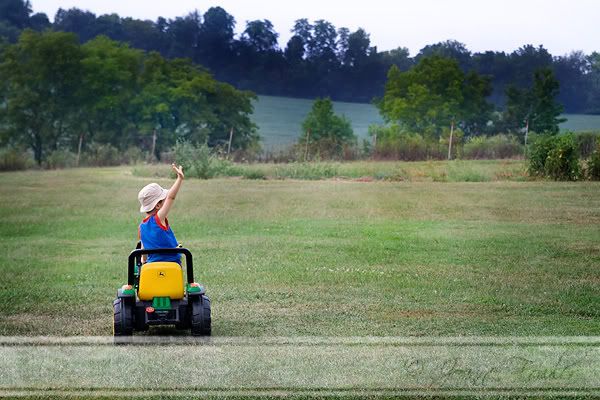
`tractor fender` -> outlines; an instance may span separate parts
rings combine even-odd
[[[206,290],[204,288],[200,288],[202,289],[198,291],[189,291],[187,294],[190,298],[199,296],[204,295],[206,294]]]
[[[121,288],[117,290],[117,298],[134,298],[135,300],[135,290],[124,290]]]

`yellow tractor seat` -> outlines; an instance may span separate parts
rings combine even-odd
[[[173,300],[184,299],[184,284],[183,269],[178,263],[172,262],[154,262],[144,264],[141,268],[139,281],[138,296],[140,300],[151,300],[155,297],[169,297]]]

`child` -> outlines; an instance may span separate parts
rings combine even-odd
[[[146,249],[167,248],[175,248],[179,245],[174,234],[169,225],[167,217],[182,183],[184,178],[182,167],[172,164],[172,169],[176,172],[177,176],[176,181],[168,191],[156,183],[152,183],[146,186],[139,192],[138,197],[141,205],[140,212],[145,212],[147,216],[142,222],[139,227],[139,237],[142,243],[142,248]],[[181,258],[180,254],[149,254],[146,259],[144,256],[142,262],[148,262],[165,261],[181,263]]]

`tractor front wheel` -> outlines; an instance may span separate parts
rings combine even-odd
[[[195,336],[209,336],[211,333],[211,311],[210,300],[205,294],[192,299],[191,310],[191,333]]]
[[[117,298],[113,303],[114,311],[113,332],[114,336],[128,336],[132,335],[133,331],[133,306],[130,302],[125,299],[121,298]]]

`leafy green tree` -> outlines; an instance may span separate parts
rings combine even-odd
[[[81,100],[81,106],[77,110],[77,117],[80,123],[81,134],[85,134],[88,143],[93,140],[104,143],[110,143],[119,148],[125,148],[134,142],[132,138],[139,122],[134,118],[135,110],[131,106],[139,92],[139,77],[142,69],[143,57],[143,51],[129,48],[126,44],[114,41],[104,36],[99,36],[82,46],[83,56],[81,63],[82,76],[78,96]]]
[[[157,132],[158,140],[156,150],[158,156],[160,149],[172,146],[178,138],[196,144],[208,143],[211,147],[227,144],[232,128],[234,132],[232,150],[244,149],[257,144],[259,140],[255,126],[248,117],[253,111],[252,100],[255,96],[248,92],[240,92],[228,84],[217,81],[205,70],[193,65],[190,60],[180,59],[167,61],[157,53],[151,53],[145,60],[144,69],[140,77],[141,93],[134,99],[141,112],[141,129],[147,137]]]
[[[370,47],[370,38],[368,33],[364,29],[360,28],[348,36],[348,46],[344,56],[344,64],[352,66],[358,66],[364,63],[368,56],[368,52]]]
[[[562,105],[555,100],[559,93],[559,83],[556,79],[552,70],[548,68],[537,70],[534,75],[534,83],[532,91],[534,102],[533,109],[533,113],[531,117],[531,127],[534,131],[541,132],[548,132],[555,134],[559,132],[559,125],[567,120],[560,117],[564,109]]]
[[[396,122],[412,131],[424,134],[430,138],[439,138],[443,130],[449,126],[453,120],[474,135],[489,120],[490,106],[485,100],[490,91],[489,80],[481,77],[474,73],[464,74],[455,60],[434,55],[429,57],[425,57],[414,67],[408,71],[402,73],[394,64],[389,71],[384,97],[378,104],[381,114],[387,122]]]
[[[348,40],[350,35],[350,31],[347,27],[343,27],[338,29],[337,34],[338,32],[337,49],[337,55],[340,62],[343,63],[348,49]]]
[[[565,112],[570,113],[580,110],[585,110],[587,107],[588,96],[584,95],[587,91],[589,85],[591,88],[591,66],[588,58],[582,51],[574,51],[568,55],[556,57],[553,62],[552,68],[556,78],[560,83],[560,91],[557,96],[557,101],[565,105]]]
[[[444,42],[440,42],[432,45],[428,45],[421,49],[415,58],[415,62],[420,62],[422,58],[433,56],[435,55],[446,58],[450,58],[456,60],[463,71],[470,69],[471,65],[471,53],[464,44],[454,40],[449,40]]]
[[[542,46],[536,47],[529,44],[521,47],[509,55],[510,82],[521,88],[525,88],[530,86],[531,78],[537,70],[551,67],[553,60],[552,55]]]
[[[29,22],[29,27],[34,30],[38,31],[42,31],[51,27],[51,24],[49,20],[47,15],[44,13],[35,13],[30,17]]]
[[[12,26],[18,29],[23,29],[29,27],[29,17],[32,12],[30,1],[16,0],[2,0],[0,3],[0,22],[5,22],[7,25]]]
[[[308,45],[308,54],[309,58],[324,66],[325,68],[329,68],[337,63],[337,59],[336,55],[337,49],[337,32],[334,26],[330,22],[323,20],[316,20],[313,26],[313,32],[312,39]]]
[[[563,111],[563,107],[556,100],[559,90],[559,83],[556,79],[551,69],[547,68],[537,70],[534,74],[533,85],[532,89],[520,89],[514,86],[510,86],[506,91],[507,101],[505,114],[508,128],[514,132],[521,131],[527,123],[530,130],[540,133],[558,134],[559,130],[559,125],[567,119],[559,117]]]
[[[305,54],[308,50],[308,45],[312,42],[313,38],[313,27],[306,18],[302,18],[295,21],[294,25],[291,31],[295,36],[301,39],[303,44]]]
[[[29,30],[25,30],[17,43],[5,49],[0,67],[0,81],[4,81],[2,117],[6,124],[4,137],[9,137],[14,141],[26,144],[33,150],[35,159],[40,165],[46,151],[55,151],[64,140],[69,140],[74,122],[72,118],[73,112],[79,105],[78,90],[81,74],[80,62],[83,56],[75,34],[60,32],[49,32],[42,34]]]
[[[308,142],[313,150],[326,157],[334,157],[341,156],[345,146],[351,145],[356,142],[356,137],[354,134],[349,120],[343,116],[339,116],[334,113],[332,101],[328,98],[317,98],[314,103],[311,110],[302,124],[302,128],[304,132],[298,143],[304,145]]]
[[[513,133],[519,133],[524,130],[532,112],[533,102],[531,91],[526,89],[520,89],[514,85],[509,85],[506,90],[506,106],[502,116],[502,128]]]
[[[266,20],[260,20],[248,21],[245,29],[242,35],[242,41],[246,42],[257,52],[265,52],[277,49],[277,44],[278,34],[274,30],[273,24],[269,20],[265,19]]]
[[[286,47],[284,54],[286,59],[291,65],[295,66],[301,63],[302,59],[303,61],[305,51],[303,39],[297,35],[293,35],[289,40]]]
[[[21,32],[16,26],[11,25],[4,21],[0,21],[0,42],[6,42],[13,43],[17,41],[19,36]]]
[[[124,18],[121,20],[126,41],[131,47],[147,51],[151,51],[157,48],[162,50],[163,33],[158,28],[158,24],[153,23],[152,21],[144,20],[139,20],[131,18]]]
[[[106,34],[106,32],[98,31],[96,27],[96,16],[94,13],[76,8],[65,10],[60,7],[56,13],[53,26],[55,30],[70,32],[77,34],[81,42],[86,42],[94,37],[98,34]]]
[[[484,133],[488,133],[489,128],[488,126],[491,119],[494,108],[487,100],[492,93],[492,85],[490,76],[482,76],[472,70],[465,74],[463,86],[463,101],[461,105],[460,115],[462,115],[462,120],[460,124],[463,131],[467,136],[472,136]]]
[[[198,44],[202,25],[201,20],[202,19],[198,12],[193,12],[183,17],[178,17],[170,21],[166,34],[169,40],[168,50],[165,54],[171,58],[179,57],[184,58],[189,58],[198,61],[203,57],[202,50],[198,48]]]
[[[235,18],[220,7],[211,7],[203,15],[204,20],[200,28],[198,40],[198,49],[199,57],[195,59],[218,73],[220,68],[229,63],[233,55],[232,50],[234,39]]]
[[[88,145],[104,145],[123,150],[132,145],[149,144],[156,133],[156,154],[173,146],[179,137],[200,144],[207,143],[211,146],[221,145],[228,141],[232,128],[234,132],[232,150],[255,148],[259,141],[255,126],[251,120],[253,93],[239,91],[228,84],[216,81],[208,71],[195,65],[188,59],[166,60],[156,52],[148,54],[102,36],[81,45],[74,33],[54,32],[37,33],[26,29],[17,43],[3,48],[0,69],[0,137],[1,143],[25,144],[33,150],[37,162],[42,163],[47,152],[62,149],[76,149],[80,135],[84,134]]]
[[[122,21],[121,17],[115,13],[111,13],[98,16],[95,22],[96,35],[101,33],[116,41],[125,41],[127,37]]]
[[[588,78],[589,86],[587,93],[587,100],[586,111],[590,113],[600,114],[600,52],[594,52],[587,57],[590,69]]]

